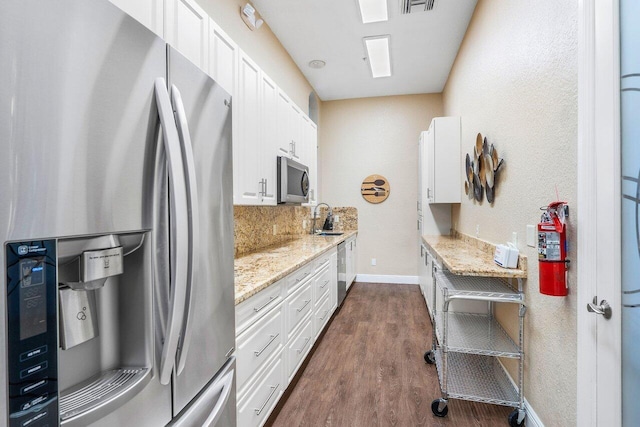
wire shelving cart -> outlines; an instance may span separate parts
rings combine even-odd
[[[436,365],[442,396],[432,402],[431,409],[436,416],[444,417],[448,414],[448,399],[458,399],[515,407],[508,417],[510,427],[520,427],[524,425],[525,413],[523,396],[524,370],[523,334],[526,309],[522,287],[523,279],[517,278],[517,289],[513,288],[507,280],[495,277],[484,277],[455,275],[433,263],[433,307],[431,318],[433,326],[432,348],[423,355],[427,363]],[[517,344],[510,338],[494,317],[494,307],[495,303],[510,303],[519,305],[519,336]],[[449,304],[456,300],[467,300],[484,301],[488,303],[488,314],[481,314],[449,311]],[[518,359],[518,381],[517,386],[510,380],[498,358]],[[438,310],[436,299],[438,291],[442,296],[442,309]]]

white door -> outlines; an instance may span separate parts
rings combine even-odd
[[[209,62],[208,71],[212,78],[226,90],[232,96],[236,96],[237,78],[237,70],[238,46],[213,20],[209,19]]]
[[[640,166],[640,61],[637,53],[640,46],[640,32],[638,28],[640,3],[630,0],[585,0],[580,7],[580,39],[578,181],[580,216],[578,227],[579,254],[578,279],[578,426],[640,426],[640,406],[636,403],[640,390],[640,236],[639,232]]]
[[[277,125],[277,150],[276,152],[278,156],[291,157],[291,152],[293,148],[292,142],[291,119],[291,102],[287,96],[283,91],[278,90],[277,107],[276,117]]]

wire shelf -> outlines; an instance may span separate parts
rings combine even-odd
[[[470,276],[455,275],[446,270],[438,270],[435,274],[436,284],[442,289],[447,289],[447,299],[473,299],[490,300],[496,302],[501,302],[524,303],[524,295],[510,287],[507,283],[499,278]]]
[[[521,353],[518,347],[499,324],[494,317],[486,314],[480,314],[453,312],[439,312],[436,318],[436,326],[438,341],[442,343],[442,331],[444,323],[444,316],[448,315],[447,334],[447,351],[452,352],[457,352],[482,355],[515,358],[519,358]]]
[[[519,394],[507,376],[504,370],[495,357],[461,353],[447,353],[447,382],[446,393],[443,384],[442,374],[443,370],[443,355],[440,349],[436,349],[435,356],[440,385],[444,397],[514,407],[519,407]]]

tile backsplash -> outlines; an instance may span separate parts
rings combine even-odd
[[[270,246],[279,244],[292,239],[299,235],[309,233],[312,225],[311,213],[313,208],[298,206],[248,206],[234,205],[234,248],[236,257]],[[352,207],[338,207],[333,209],[333,213],[339,217],[339,221],[333,225],[336,231],[351,230],[357,230],[357,209]],[[318,211],[317,228],[322,227],[326,214],[326,207],[320,207]]]

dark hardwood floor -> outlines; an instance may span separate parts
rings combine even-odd
[[[356,283],[313,354],[299,380],[272,425],[279,427],[308,426],[366,427],[373,426],[508,426],[507,418],[512,408],[454,400],[449,400],[449,412],[446,418],[434,417],[430,408],[432,400],[441,396],[435,366],[426,364],[423,359],[424,352],[431,347],[431,324],[418,285]]]

